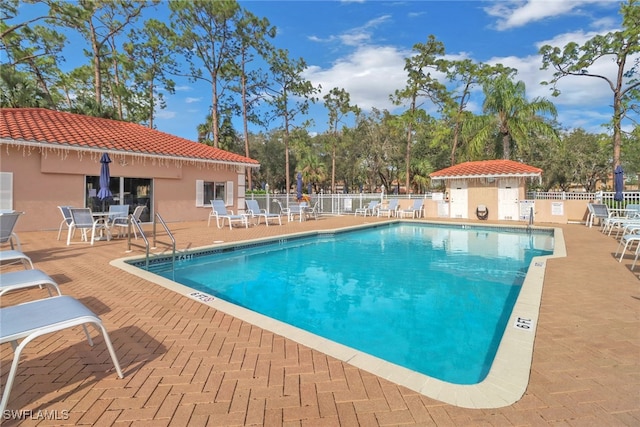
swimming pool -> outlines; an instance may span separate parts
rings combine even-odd
[[[502,335],[512,316],[512,309],[525,282],[525,272],[534,257],[551,254],[555,242],[553,230],[538,230],[522,233],[522,229],[510,228],[497,232],[490,227],[448,226],[400,223],[356,232],[321,233],[314,237],[305,236],[209,249],[180,257],[190,260],[177,262],[175,272],[166,271],[158,264],[152,269],[189,287],[191,297],[211,302],[217,297],[290,324],[374,356],[372,360],[361,355],[347,357],[357,365],[361,359],[378,362],[378,358],[406,367],[404,373],[417,371],[437,381],[456,384],[476,384],[488,375]],[[520,329],[535,329],[531,318],[524,316]],[[208,288],[203,284],[214,270],[216,287]],[[273,323],[263,319],[255,324],[268,328]],[[339,250],[344,244],[350,249],[342,256]],[[468,259],[465,254],[468,250],[479,250]],[[187,264],[195,265],[189,274],[183,267]],[[213,265],[203,263],[213,253]],[[277,282],[283,285],[276,290],[272,285]],[[423,366],[424,359],[436,362]],[[401,341],[390,343],[398,334]],[[383,279],[388,272],[393,280]],[[445,357],[432,357],[437,352]],[[403,318],[403,312],[412,314]],[[489,314],[480,309],[488,308]]]

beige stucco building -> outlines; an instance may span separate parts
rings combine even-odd
[[[90,207],[100,211],[104,206],[97,196],[102,154],[107,153],[110,158],[110,187],[113,197],[107,204],[128,204],[131,212],[138,205],[148,206],[142,220],[149,220],[156,213],[160,213],[166,222],[205,220],[210,212],[210,199],[223,199],[229,210],[244,210],[245,174],[247,168],[259,168],[259,163],[252,159],[135,124],[36,108],[0,109],[0,208],[26,212],[17,224],[17,231],[58,229],[62,218],[58,206]]]
[[[527,200],[526,196],[527,182],[534,182],[539,180],[543,171],[538,168],[522,163],[510,160],[486,160],[483,161],[466,162],[429,174],[433,182],[442,181],[446,189],[441,200],[433,200],[425,205],[425,213],[427,217],[441,217],[460,219],[513,221],[528,222],[533,211],[533,222],[558,223],[567,223],[573,221],[584,221],[587,214],[587,200]]]

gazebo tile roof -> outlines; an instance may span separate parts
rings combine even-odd
[[[136,124],[39,108],[1,108],[0,113],[0,140],[12,140],[19,143],[35,143],[54,148],[79,147],[98,150],[103,149],[113,150],[126,154],[137,154],[153,156],[164,156],[189,160],[238,163],[258,166],[259,162],[253,159]]]
[[[500,177],[523,176],[538,176],[542,174],[542,169],[511,160],[486,160],[482,161],[474,161],[461,163],[429,174],[431,178],[447,179],[451,179],[469,177]]]

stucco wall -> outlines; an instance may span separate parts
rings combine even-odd
[[[85,206],[85,175],[100,175],[100,153],[80,155],[78,152],[66,150],[40,150],[36,148],[31,149],[3,144],[0,147],[0,171],[13,173],[13,209],[25,212],[16,226],[16,231],[57,230],[62,219],[58,206],[65,205],[81,207]],[[111,155],[112,161],[110,168],[112,177],[153,178],[154,212],[159,212],[166,222],[202,220],[206,220],[210,211],[210,206],[196,207],[196,180],[223,182],[234,181],[234,210],[244,203],[244,187],[238,188],[239,175],[244,184],[243,174],[235,166],[167,161],[161,161],[139,157],[127,157]]]
[[[588,201],[584,200],[534,200],[534,223],[547,223],[564,224],[572,222],[586,222],[587,211],[587,205]],[[426,200],[424,205],[426,218],[431,219],[443,218],[438,215],[438,203],[444,203],[432,200]],[[491,219],[491,212],[497,212],[497,201],[496,203],[487,205],[489,209]],[[468,219],[477,221],[474,211]],[[513,221],[522,223],[524,221]],[[406,206],[408,201],[404,201]]]

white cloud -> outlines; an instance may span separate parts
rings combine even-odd
[[[188,104],[192,103],[196,103],[201,101],[202,99],[203,98],[186,97],[184,101]]]
[[[322,43],[326,43],[338,41],[344,45],[349,46],[360,46],[369,42],[372,38],[372,30],[391,19],[391,15],[383,15],[379,17],[369,20],[362,25],[348,30],[338,35],[331,35],[323,38],[318,36],[312,35],[307,38],[311,41]]]
[[[406,84],[406,74],[404,70],[404,59],[408,52],[403,52],[394,47],[388,46],[364,46],[357,49],[351,54],[340,59],[329,68],[325,69],[315,66],[310,67],[304,76],[315,85],[321,84],[322,88],[322,97],[334,87],[343,88],[350,94],[351,103],[356,104],[363,110],[368,111],[374,108],[391,110],[395,107],[389,99],[389,95]]]
[[[175,111],[171,111],[164,109],[160,110],[156,110],[156,119],[162,119],[164,120],[176,118],[177,114]]]
[[[571,13],[582,13],[581,8],[589,4],[602,4],[611,5],[611,0],[555,0],[551,1],[547,0],[512,0],[508,1],[498,1],[483,9],[489,15],[497,18],[496,27],[499,30],[504,30],[521,27],[531,23]]]

